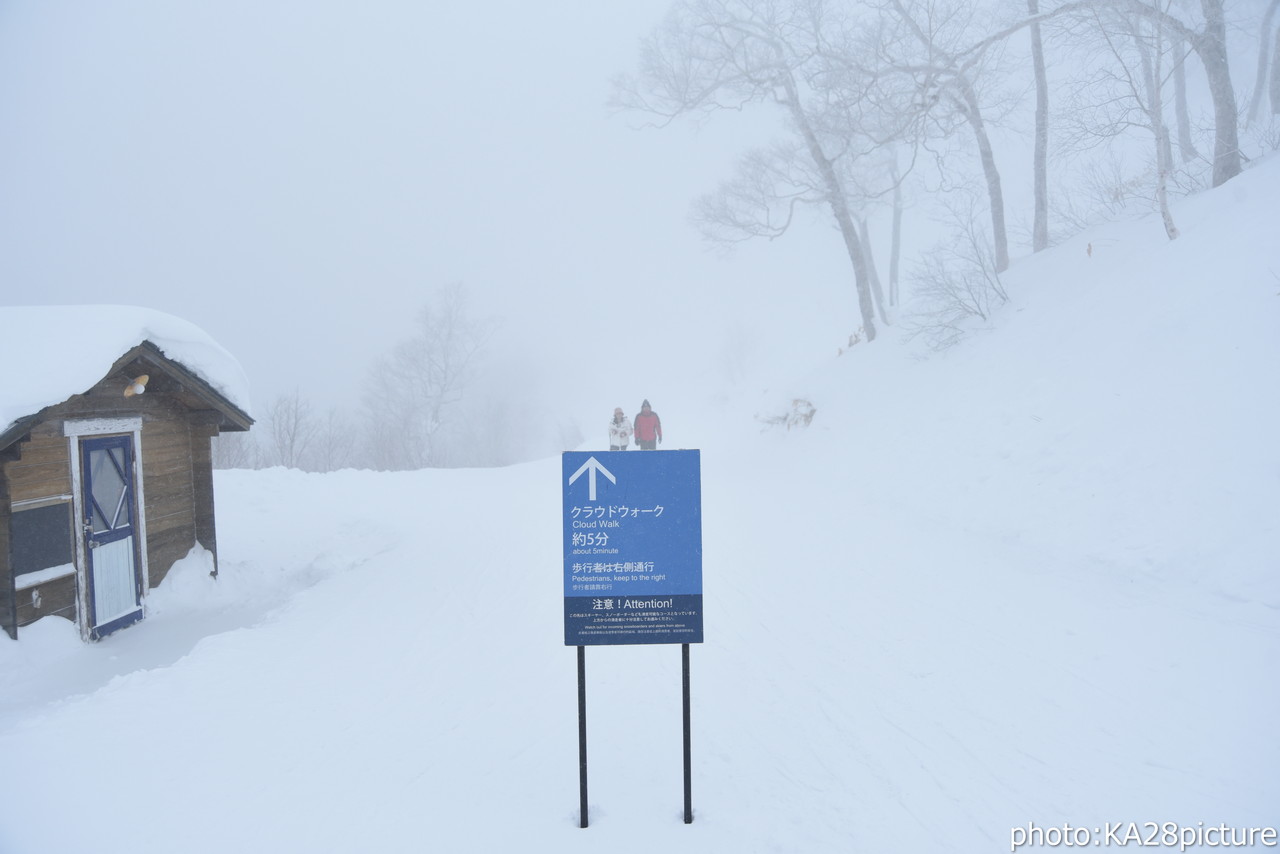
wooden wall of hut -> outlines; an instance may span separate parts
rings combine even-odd
[[[218,431],[218,413],[190,408],[179,387],[167,389],[163,381],[152,383],[145,394],[124,398],[125,375],[113,373],[88,392],[42,411],[40,423],[0,461],[0,489],[8,489],[1,513],[14,514],[60,502],[72,503],[71,455],[74,443],[64,435],[64,423],[72,419],[141,418],[140,448],[136,449],[141,465],[146,557],[149,587],[159,586],[175,562],[186,556],[197,541],[217,556],[210,440]],[[0,516],[0,625],[8,631],[54,614],[76,620],[76,576],[67,576],[14,591],[22,579],[13,575],[9,550],[10,518]],[[67,536],[76,537],[78,532],[73,518]],[[7,605],[10,626],[5,625]]]

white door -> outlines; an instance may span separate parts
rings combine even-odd
[[[80,439],[83,520],[82,529],[85,542],[88,614],[87,623],[91,640],[101,638],[142,618],[142,580],[137,553],[138,541],[135,519],[134,458],[132,436],[85,437]]]

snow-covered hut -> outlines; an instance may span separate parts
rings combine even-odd
[[[76,622],[85,640],[94,640],[143,618],[147,591],[161,583],[173,564],[198,544],[216,555],[211,439],[222,431],[245,431],[254,423],[248,412],[248,384],[237,360],[193,324],[153,310],[121,306],[0,307],[0,347],[6,366],[0,384],[0,628],[16,639],[19,628],[45,616],[58,615]]]

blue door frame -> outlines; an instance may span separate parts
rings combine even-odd
[[[142,619],[142,582],[136,521],[137,509],[135,497],[133,437],[127,436],[85,437],[80,440],[84,548],[87,586],[87,620],[90,639],[96,640]]]

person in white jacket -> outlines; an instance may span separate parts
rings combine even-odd
[[[613,418],[609,424],[610,451],[619,451],[626,450],[630,444],[632,433],[632,425],[630,419],[626,416],[621,408],[615,408]]]

